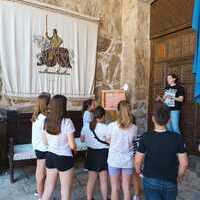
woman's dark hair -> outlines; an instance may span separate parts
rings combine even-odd
[[[46,131],[50,134],[55,135],[59,134],[61,130],[61,125],[62,119],[66,117],[66,110],[67,100],[65,96],[61,95],[55,95],[50,102],[49,109],[49,113],[48,113],[46,122],[45,127]]]
[[[177,75],[175,73],[171,73],[167,75],[170,76],[174,79],[175,79],[175,83],[178,83],[179,80]]]
[[[94,100],[92,99],[87,99],[89,100],[85,100],[83,103],[82,109],[82,113],[83,115],[85,111],[88,110],[88,109],[92,104]]]
[[[166,105],[162,102],[156,102],[154,106],[153,115],[155,122],[159,125],[163,126],[167,124],[170,118],[170,111],[167,105]]]
[[[105,117],[105,110],[102,106],[98,106],[98,108],[97,106],[94,112],[94,117],[92,121],[91,123],[90,121],[90,129],[94,131],[96,127],[97,123],[97,119],[101,119],[104,115]]]

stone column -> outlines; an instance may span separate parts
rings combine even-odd
[[[148,91],[149,85],[150,59],[150,37],[149,39],[150,31],[150,1],[138,0],[124,0],[122,7],[122,36],[123,46],[122,50],[121,85],[128,83],[130,89],[129,92],[129,96],[130,102],[133,107],[133,112],[136,118],[136,122],[139,128],[139,132],[142,133],[146,130],[147,126]]]

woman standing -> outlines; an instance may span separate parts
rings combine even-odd
[[[46,175],[45,161],[46,157],[47,149],[47,145],[43,143],[44,125],[48,110],[48,104],[50,99],[50,95],[48,94],[42,94],[40,95],[39,95],[36,101],[36,102],[33,115],[31,120],[32,122],[32,145],[35,152],[37,158],[36,175],[37,195],[40,199],[41,198],[44,190],[44,186]]]
[[[80,138],[82,142],[85,140],[85,133],[86,135],[85,127],[87,131],[88,124],[93,120],[93,114],[95,107],[95,100],[93,99],[87,99],[89,100],[85,100],[83,103],[82,109],[83,119],[83,126],[81,131],[81,135]]]
[[[121,101],[118,105],[118,120],[110,124],[108,128],[108,135],[107,140],[110,144],[109,152],[108,157],[108,167],[111,183],[111,200],[119,200],[120,183],[122,179],[122,188],[124,196],[124,200],[130,200],[131,198],[130,185],[133,174],[133,142],[137,136],[137,127],[131,122],[133,121],[130,107],[127,101]]]
[[[42,200],[50,200],[53,192],[55,188],[58,176],[59,176],[61,184],[61,200],[71,200],[72,185],[74,172],[73,165],[74,167],[74,163],[72,151],[76,151],[76,146],[74,136],[75,128],[70,118],[66,118],[66,106],[67,100],[64,96],[60,95],[55,95],[52,99],[50,103],[50,111],[47,117],[45,126],[46,134],[44,139],[48,145],[48,152],[46,158],[46,162],[47,174],[44,193],[43,192]]]
[[[178,82],[178,78],[176,74],[169,74],[167,77],[167,81],[168,85],[165,89],[163,98],[162,98],[158,96],[157,99],[157,100],[161,100],[169,107],[170,111],[170,119],[168,124],[167,125],[167,129],[170,131],[175,132],[181,134],[179,125],[180,121],[180,113],[183,101],[184,101],[184,97],[185,93],[184,89]]]
[[[94,114],[94,118],[92,122],[85,128],[86,133],[85,136],[85,142],[87,143],[88,147],[86,162],[86,168],[88,171],[87,193],[87,200],[92,200],[93,198],[93,193],[96,181],[99,175],[100,183],[100,187],[102,198],[103,200],[107,200],[108,198],[108,190],[108,176],[107,169],[108,147],[109,147],[107,142],[106,141],[107,129],[107,125],[104,123],[105,119],[105,111],[103,107],[99,106],[95,109]]]

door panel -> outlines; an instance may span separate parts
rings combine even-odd
[[[194,78],[192,72],[192,68],[194,49],[195,43],[194,34],[190,28],[185,30],[179,31],[176,33],[172,33],[166,36],[151,40],[152,52],[151,59],[152,57],[151,64],[150,94],[149,107],[149,127],[152,127],[151,118],[154,103],[157,95],[163,95],[163,89],[166,85],[166,78],[168,74],[173,73],[177,74],[179,78],[180,83],[185,89],[185,98],[182,109],[181,114],[181,130],[185,138],[188,150],[192,153],[198,153],[198,144],[200,141],[200,106],[194,103],[193,99],[194,93]]]

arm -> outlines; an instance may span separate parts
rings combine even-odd
[[[42,140],[43,138],[43,143],[46,145],[48,145],[48,142],[47,137],[45,131],[43,131],[43,135]]]
[[[138,152],[137,151],[135,158],[135,165],[136,173],[139,174],[141,173],[141,168],[144,160],[145,154]]]
[[[76,151],[77,147],[75,142],[74,133],[70,133],[72,134],[67,134],[67,137],[68,143],[70,147],[73,151]]]
[[[85,141],[85,135],[83,134],[81,134],[80,137],[81,142],[84,143]]]
[[[183,102],[184,100],[185,93],[185,89],[182,87],[181,86],[178,90],[177,95],[177,97],[175,97],[175,101],[179,102]]]
[[[180,180],[185,176],[188,166],[188,158],[186,153],[180,153],[176,156],[178,156],[179,164],[178,176],[178,180]]]
[[[165,95],[164,94],[161,98],[161,96],[157,96],[156,99],[156,101],[160,101],[164,102],[168,97]]]
[[[184,101],[184,97],[182,96],[178,96],[180,97],[175,97],[175,101],[182,102]]]
[[[50,38],[47,31],[45,34],[47,39],[51,40],[51,36]]]
[[[111,142],[111,136],[112,128],[112,124],[108,124],[110,125],[107,125],[107,132],[106,130],[107,134],[105,136],[105,141],[110,144]]]
[[[110,137],[106,137],[106,142],[110,144],[111,142],[111,138]]]

